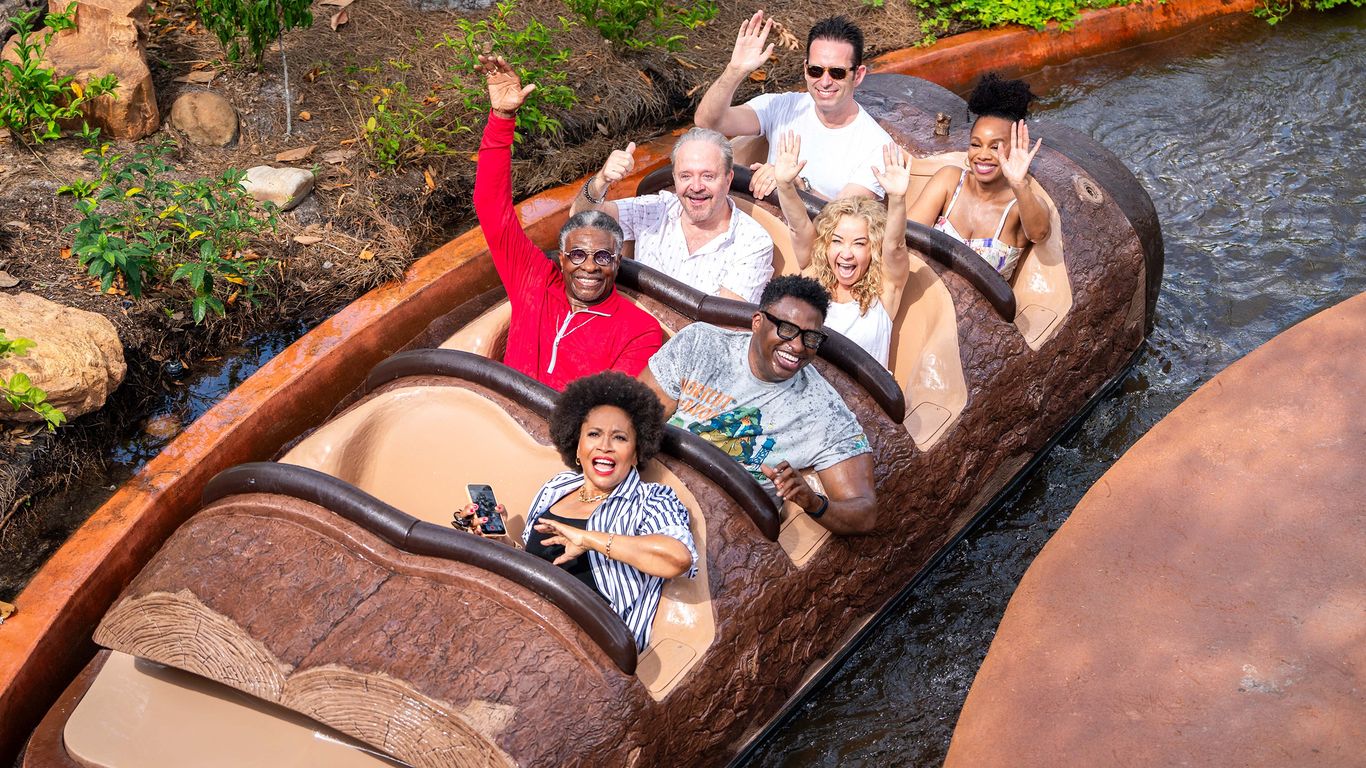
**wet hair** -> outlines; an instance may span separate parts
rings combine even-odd
[[[852,286],[851,292],[859,304],[861,314],[866,313],[874,301],[880,300],[882,284],[882,255],[883,237],[887,220],[887,211],[881,204],[872,199],[864,197],[846,197],[828,203],[814,221],[816,233],[812,257],[813,276],[826,290],[833,294],[838,283],[827,255],[835,230],[843,218],[847,216],[864,220],[867,226],[869,243],[870,263],[863,277]]]
[[[588,210],[579,212],[569,217],[561,229],[559,235],[559,247],[561,252],[565,251],[565,246],[568,235],[572,230],[587,228],[605,231],[613,237],[613,250],[619,253],[624,242],[624,233],[618,221],[606,213],[595,210]]]
[[[820,283],[811,278],[799,275],[784,275],[771,280],[763,290],[759,304],[760,310],[767,310],[783,298],[790,297],[803,301],[818,311],[824,321],[830,302],[830,294]]]
[[[815,40],[827,40],[848,43],[853,47],[854,56],[853,65],[855,69],[863,63],[864,43],[864,37],[861,29],[845,16],[840,15],[819,20],[810,30],[807,41],[807,52]]]
[[[578,379],[570,383],[560,395],[549,421],[551,439],[566,466],[577,470],[577,451],[583,422],[594,408],[607,405],[619,408],[628,415],[636,434],[636,457],[637,465],[647,462],[659,452],[663,434],[664,416],[661,403],[650,388],[636,379],[618,371],[608,371],[599,374]]]
[[[730,141],[721,133],[711,129],[700,127],[693,127],[683,134],[675,143],[670,154],[671,163],[676,162],[676,156],[680,148],[686,143],[692,141],[700,141],[712,144],[721,150],[723,158],[723,173],[730,171],[733,165],[733,150]]]
[[[1019,79],[1005,80],[996,73],[990,72],[983,76],[969,97],[968,104],[969,116],[974,115],[978,118],[985,116],[992,116],[1005,119],[1013,123],[1027,118],[1029,102],[1036,98],[1025,81]]]

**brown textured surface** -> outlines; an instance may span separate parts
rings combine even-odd
[[[190,591],[211,611],[232,621],[293,670],[290,679],[322,669],[350,681],[376,675],[401,681],[424,713],[435,707],[443,719],[480,701],[502,713],[505,727],[489,737],[520,765],[555,765],[589,758],[609,764],[660,764],[683,755],[702,764],[723,763],[797,691],[806,671],[838,650],[849,629],[897,593],[1125,361],[1141,340],[1143,259],[1135,232],[1113,202],[1099,205],[1078,199],[1072,179],[1083,172],[1061,153],[1046,151],[1037,162],[1036,175],[1067,221],[1087,221],[1089,228],[1068,228],[1063,239],[1075,302],[1058,333],[1036,352],[961,277],[941,272],[955,300],[969,401],[957,425],[929,452],[917,452],[902,425],[891,421],[853,380],[821,359],[815,363],[861,418],[875,452],[881,515],[879,536],[831,540],[799,569],[704,478],[676,461],[668,464],[696,495],[707,517],[708,549],[717,634],[705,657],[660,705],[650,699],[638,681],[613,669],[562,615],[549,609],[562,634],[554,643],[526,614],[540,601],[507,585],[485,591],[461,580],[475,577],[458,566],[401,555],[317,510],[288,509],[289,523],[244,515],[228,518],[218,505],[188,524],[131,587],[105,624],[123,633],[101,632],[99,641],[179,666],[162,641],[134,640],[124,625],[137,624],[131,601],[151,593]],[[904,91],[873,91],[867,104],[919,155],[943,150],[927,114],[907,103]],[[306,713],[359,738],[412,731],[399,716],[391,729],[310,709]],[[492,395],[538,438],[545,434],[537,416]],[[645,305],[673,329],[687,320],[647,299]],[[398,741],[375,745],[415,761],[417,745]],[[203,568],[220,551],[253,553],[249,559]],[[346,711],[385,711],[372,702]],[[283,699],[298,703],[287,680]],[[201,666],[221,679],[233,673]]]
[[[1366,506],[1366,416],[1359,397],[1366,384],[1366,300],[1366,293],[1293,327],[1219,374],[1152,429],[1095,484],[1029,569],[1013,597],[960,717],[947,760],[950,767],[1093,765],[1294,766],[1361,766],[1366,758]]]
[[[482,239],[472,231],[417,263],[402,282],[373,291],[290,347],[179,437],[92,517],[18,597],[19,612],[0,631],[0,760],[13,753],[51,701],[94,650],[84,638],[113,599],[175,527],[193,511],[200,487],[220,468],[269,455],[335,406],[376,361],[404,346],[445,311],[495,283],[491,268],[479,258]],[[848,576],[824,559],[847,548],[892,564],[888,583],[903,578],[940,547],[1049,435],[1134,347],[1139,331],[1129,336],[1132,306],[1109,280],[1130,281],[1131,254],[1121,250],[1115,265],[1081,258],[1071,245],[1067,257],[1079,302],[1061,330],[1031,361],[1022,341],[1002,324],[978,322],[991,313],[967,297],[961,281],[947,280],[965,324],[962,339],[972,392],[968,411],[955,430],[970,436],[949,452],[942,443],[925,456],[916,455],[897,426],[877,421],[868,428],[880,450],[878,466],[883,494],[907,494],[905,503],[885,512],[911,540],[884,532],[885,546],[834,541],[806,569],[843,579],[842,593],[870,606],[882,601],[858,588],[863,576]],[[763,723],[763,713],[743,709],[784,698],[800,675],[789,671],[779,675],[782,690],[711,701],[707,711],[718,713],[722,724],[704,723],[713,745],[730,745]],[[1135,6],[1105,13],[1108,19],[1144,18],[1143,35],[1237,10],[1222,0],[1178,0],[1159,7]],[[784,659],[814,659],[841,635],[815,619],[788,618],[769,645],[802,644],[781,654]],[[528,200],[518,208],[532,238],[548,241],[579,186],[568,185]],[[1051,31],[1024,41],[980,35],[963,47],[1020,57],[1023,47],[1056,49],[1072,37]],[[708,548],[737,572],[764,558],[762,551],[717,552],[727,539],[716,535]],[[664,162],[672,136],[637,150],[637,162],[642,174]],[[756,670],[759,650],[734,642],[712,653],[731,653]],[[1112,48],[1134,38],[1123,23],[1108,27],[1101,44]],[[982,383],[1000,371],[1000,389],[1010,395],[983,404]],[[1065,196],[1058,163],[1045,187],[1062,209]],[[776,627],[744,628],[742,642],[772,632]],[[1093,29],[1076,42],[1091,51],[1099,35]],[[881,69],[906,71],[914,62],[889,60]],[[797,584],[789,597],[770,596],[773,604],[797,603]],[[790,634],[808,625],[821,630],[811,637]],[[1102,348],[1101,358],[1086,358],[1086,344]],[[753,566],[768,576],[782,564]],[[849,393],[851,383],[834,376],[841,391]],[[923,135],[923,121],[908,126]],[[1001,438],[1000,418],[1010,425]]]

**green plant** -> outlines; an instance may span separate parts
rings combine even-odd
[[[910,0],[919,13],[921,39],[918,45],[927,45],[956,25],[984,28],[1013,24],[1042,29],[1050,22],[1057,22],[1063,30],[1070,29],[1082,10],[1131,4],[1140,0],[1018,0],[1009,4],[995,0],[951,0],[945,3],[934,0]]]
[[[1254,15],[1265,20],[1268,24],[1275,25],[1289,16],[1296,6],[1307,10],[1324,11],[1350,3],[1354,7],[1362,7],[1366,0],[1298,0],[1263,0],[1253,11]]]
[[[433,91],[420,99],[411,94],[404,80],[396,79],[380,85],[353,82],[354,87],[370,97],[370,114],[364,122],[364,137],[375,163],[385,169],[396,169],[420,157],[450,155],[457,151],[454,145],[457,136],[472,131],[456,118],[447,116],[448,103]],[[401,72],[411,69],[411,65],[398,60],[389,60],[388,66]],[[384,67],[378,65],[361,70],[373,76],[386,74]]]
[[[311,27],[313,22],[309,0],[195,0],[195,8],[203,24],[216,35],[229,61],[239,61],[245,48],[256,68],[260,69],[264,53],[269,44],[278,40],[282,65],[283,99],[286,117],[286,136],[292,133],[292,102],[290,94],[289,72],[284,40],[284,33],[290,29]]]
[[[189,288],[191,313],[196,324],[202,322],[210,310],[221,316],[239,298],[253,302],[274,262],[250,252],[249,239],[277,225],[276,206],[256,203],[241,186],[245,173],[232,168],[216,178],[200,178],[186,183],[170,179],[167,157],[176,145],[167,140],[143,147],[127,159],[112,152],[109,143],[85,152],[99,162],[99,179],[95,182],[80,180],[60,187],[58,193],[73,195],[81,219],[65,231],[74,232],[73,252],[106,292],[119,280],[126,285],[129,293],[138,298],[149,283],[162,280],[170,284],[184,282]]]
[[[687,38],[684,34],[669,31],[678,29],[693,30],[716,17],[718,7],[712,0],[688,0],[677,5],[669,0],[565,0],[566,5],[598,30],[605,39],[620,47],[631,50],[642,50],[654,47],[663,47],[673,51],[679,49]],[[654,33],[637,37],[638,29],[647,20]]]
[[[29,10],[9,19],[15,33],[13,50],[16,61],[0,60],[0,127],[9,129],[14,136],[22,138],[26,134],[35,143],[61,138],[61,123],[75,120],[80,117],[82,106],[93,99],[112,93],[117,85],[117,78],[112,74],[91,78],[84,87],[72,76],[60,76],[50,67],[44,64],[46,51],[57,32],[75,28],[75,2],[59,13],[49,13],[46,18],[47,25],[40,34],[34,32],[34,26],[41,9]],[[92,130],[83,123],[85,132]]]
[[[34,386],[28,376],[19,371],[7,378],[0,377],[0,398],[9,403],[14,410],[27,409],[43,418],[50,432],[67,421],[65,415],[47,401],[47,394],[41,389]],[[24,356],[35,344],[32,340],[25,338],[7,339],[3,328],[0,328],[0,358],[8,356]]]
[[[490,52],[503,56],[518,73],[524,84],[537,84],[518,113],[517,140],[533,135],[558,133],[562,123],[549,112],[553,109],[570,110],[578,103],[574,90],[565,84],[567,74],[558,68],[569,58],[570,50],[554,46],[551,28],[533,18],[524,16],[516,10],[516,0],[501,0],[490,15],[478,21],[457,20],[458,38],[448,34],[434,47],[451,49],[456,55],[456,63],[450,67],[453,76],[449,86],[462,97],[465,108],[477,112],[487,109],[487,89],[478,70],[477,55]],[[569,19],[559,17],[560,31],[568,31],[573,24]]]

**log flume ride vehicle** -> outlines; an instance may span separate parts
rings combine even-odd
[[[874,450],[879,510],[875,536],[835,538],[794,506],[780,510],[730,457],[695,435],[671,428],[660,456],[642,469],[646,480],[670,484],[689,508],[700,555],[698,577],[668,582],[647,648],[638,651],[623,621],[576,578],[524,552],[452,529],[449,522],[469,483],[489,483],[507,508],[515,535],[534,492],[561,467],[546,430],[554,392],[500,364],[509,312],[501,289],[427,310],[426,331],[398,341],[358,391],[330,407],[334,417],[292,441],[270,462],[246,463],[223,472],[202,488],[203,509],[181,525],[106,613],[93,637],[102,649],[64,693],[28,744],[24,766],[246,763],[415,766],[716,765],[735,759],[856,643],[862,632],[1023,475],[1128,370],[1150,326],[1162,269],[1162,243],[1153,204],[1131,174],[1101,146],[1076,130],[1039,121],[1044,144],[1031,170],[1053,213],[1052,237],[1028,251],[1010,285],[969,250],[937,231],[911,226],[913,271],[895,327],[889,371],[847,340],[833,335],[814,363],[859,418]],[[920,186],[942,165],[963,163],[967,125],[936,137],[936,113],[964,116],[963,100],[926,80],[874,74],[861,87],[858,100],[917,158],[913,170]],[[747,328],[753,306],[707,296],[627,261],[617,285],[672,333],[693,321]],[[775,236],[777,273],[796,271],[788,231],[772,206],[736,193],[738,202]],[[669,184],[667,168],[641,181],[642,192]],[[548,227],[532,236],[553,248]]]

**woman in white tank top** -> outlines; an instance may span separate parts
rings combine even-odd
[[[1038,140],[1031,149],[1026,119],[1028,103],[1034,96],[1022,80],[1004,80],[989,72],[979,83],[969,98],[969,111],[977,116],[971,130],[966,169],[949,166],[940,169],[930,180],[910,210],[910,219],[947,233],[975,251],[1009,281],[1026,246],[1045,240],[1051,233],[1050,211],[1033,189],[1028,169],[1042,142]]]
[[[894,143],[883,147],[884,169],[873,173],[887,194],[887,208],[871,197],[845,197],[829,203],[812,223],[794,185],[805,162],[800,159],[800,137],[791,132],[779,138],[779,152],[774,164],[779,198],[785,218],[794,231],[794,248],[798,265],[831,293],[832,301],[826,317],[825,326],[853,340],[884,366],[888,364],[892,327],[911,268],[905,242],[906,194],[909,183],[910,155]]]

